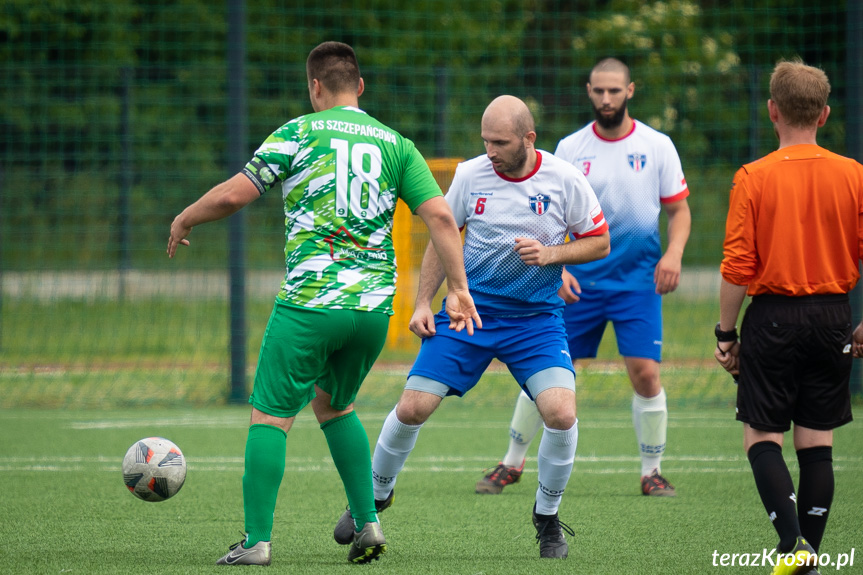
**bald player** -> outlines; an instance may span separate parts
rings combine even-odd
[[[662,475],[661,462],[666,445],[668,414],[666,395],[659,376],[663,340],[662,297],[678,288],[684,249],[690,233],[691,217],[687,199],[689,191],[675,146],[668,136],[629,116],[628,104],[635,91],[628,66],[615,58],[604,58],[590,72],[587,93],[596,120],[560,141],[554,155],[575,165],[585,174],[603,208],[611,233],[611,255],[602,261],[566,267],[561,297],[565,300],[564,317],[572,360],[595,358],[608,323],[613,324],[617,345],[632,386],[632,417],[640,458],[640,485],[643,496],[675,496],[676,488]],[[496,494],[520,479],[529,445],[539,430],[541,417],[526,394],[519,395],[511,422],[509,448],[500,463],[475,485],[477,493]],[[667,214],[667,245],[663,254],[660,233],[660,213]]]
[[[523,391],[535,400],[545,427],[538,454],[539,482],[532,516],[542,557],[565,558],[569,549],[562,530],[573,531],[558,520],[558,509],[572,469],[578,439],[574,378],[562,315],[564,302],[557,294],[564,265],[594,261],[609,254],[608,227],[596,196],[580,169],[535,147],[536,135],[533,117],[524,102],[514,96],[500,96],[490,103],[482,117],[481,135],[487,153],[459,164],[446,198],[460,227],[465,227],[464,258],[469,287],[484,326],[469,339],[447,328],[449,321],[444,314],[432,312],[431,303],[445,275],[431,243],[424,254],[415,311],[409,327],[423,342],[400,399],[384,423],[373,457],[373,484],[378,513],[391,505],[397,476],[414,446],[421,427],[448,394],[461,396],[474,387],[494,357],[506,364]],[[349,511],[344,513],[334,533],[337,541],[348,543],[351,535]],[[568,234],[576,241],[564,242]]]

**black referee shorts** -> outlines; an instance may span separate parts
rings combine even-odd
[[[852,421],[850,394],[852,324],[849,300],[846,294],[794,297],[771,295],[754,296],[745,313],[741,329],[740,373],[737,401],[737,419],[748,424],[755,429],[770,432],[784,432],[790,430],[790,423],[817,430],[830,430]]]

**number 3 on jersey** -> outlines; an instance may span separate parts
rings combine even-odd
[[[382,207],[379,200],[380,192],[380,184],[378,180],[382,172],[382,158],[380,149],[371,143],[356,143],[351,148],[347,140],[333,138],[330,145],[336,151],[336,192],[335,213],[337,217],[348,217],[349,213],[362,219],[372,219],[380,214]],[[353,173],[353,178],[349,178],[349,173]],[[362,201],[367,194],[366,201]]]

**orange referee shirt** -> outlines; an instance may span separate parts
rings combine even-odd
[[[793,296],[848,293],[859,280],[858,263],[863,252],[863,166],[851,159],[840,156],[816,145],[796,145],[780,149],[739,169],[732,184],[724,245],[724,256],[720,269],[723,278],[732,284],[748,286],[748,295],[773,294]]]

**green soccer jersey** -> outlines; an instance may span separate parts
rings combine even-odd
[[[278,297],[284,303],[310,308],[352,309],[392,314],[392,301],[395,290],[396,264],[391,232],[397,199],[401,198],[413,212],[421,203],[442,194],[425,161],[412,142],[355,107],[337,107],[299,117],[280,127],[261,145],[243,171],[262,193],[280,183],[283,191],[286,232],[285,258],[286,272]]]

